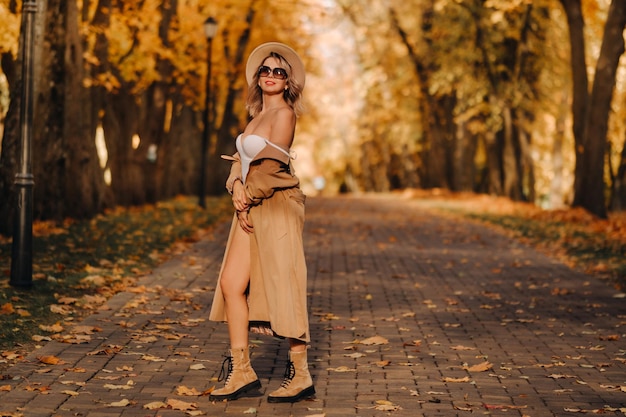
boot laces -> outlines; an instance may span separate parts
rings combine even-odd
[[[222,369],[221,367],[220,373],[218,377],[218,382],[219,382],[224,381],[225,379],[227,384],[232,374],[233,366],[232,361],[232,357],[230,356],[226,356],[222,364]]]
[[[289,360],[287,363],[287,365],[285,370],[283,384],[282,382],[281,387],[286,388],[291,382],[295,376],[295,368],[293,362]]]

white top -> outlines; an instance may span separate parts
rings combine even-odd
[[[240,157],[242,172],[242,177],[241,179],[244,184],[249,170],[250,164],[258,153],[264,149],[266,145],[272,146],[286,155],[290,157],[289,151],[288,152],[277,145],[259,135],[253,134],[249,134],[244,138],[242,133],[236,138],[236,147]]]

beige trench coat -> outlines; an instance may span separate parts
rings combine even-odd
[[[259,321],[268,327],[278,336],[310,341],[307,304],[307,273],[302,240],[304,220],[304,207],[305,197],[299,187],[299,179],[289,171],[289,159],[269,145],[255,157],[246,179],[245,190],[250,207],[249,218],[253,226],[250,244],[251,268],[248,294],[249,318],[252,326]],[[224,265],[222,264],[209,319],[213,321],[227,321],[220,283]],[[222,158],[232,160],[231,172],[225,186],[230,193],[235,180],[241,177],[241,166],[237,152],[233,157],[226,156]],[[234,231],[239,227],[236,215],[232,223],[224,257],[226,259]]]

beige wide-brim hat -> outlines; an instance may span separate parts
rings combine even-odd
[[[291,66],[291,75],[301,86],[303,88],[305,84],[305,80],[306,76],[305,72],[304,65],[298,54],[290,47],[282,43],[276,42],[269,42],[260,45],[253,50],[248,58],[246,65],[246,79],[249,86],[253,82],[255,73],[262,64],[265,59],[269,56],[272,51],[284,57]]]

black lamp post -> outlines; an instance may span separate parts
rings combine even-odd
[[[18,287],[30,287],[32,283],[32,252],[33,236],[32,232],[33,216],[33,196],[34,178],[32,172],[32,158],[31,154],[32,142],[31,131],[33,116],[33,45],[35,25],[34,19],[37,8],[36,0],[24,0],[22,8],[22,52],[20,118],[20,137],[21,147],[19,172],[15,175],[16,204],[13,239],[12,244],[12,255],[10,285]]]
[[[210,141],[210,94],[211,90],[210,86],[211,72],[212,41],[216,34],[217,30],[217,21],[212,17],[208,17],[203,24],[206,37],[208,42],[207,57],[207,73],[205,85],[205,101],[203,117],[204,126],[202,140],[201,155],[199,189],[199,203],[200,207],[205,208],[206,176],[206,171],[207,153]]]

